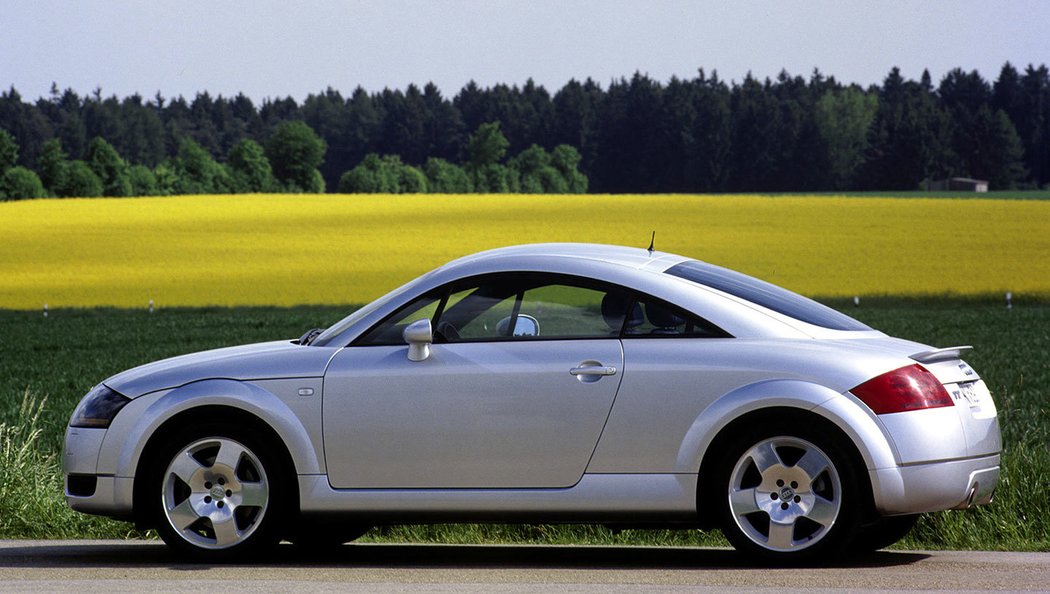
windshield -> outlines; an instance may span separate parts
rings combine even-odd
[[[431,275],[426,274],[399,287],[357,310],[331,326],[310,342],[310,346],[326,346],[333,340],[357,322],[386,304],[391,300],[395,299]]]
[[[729,294],[798,320],[828,329],[852,331],[865,331],[871,328],[848,316],[815,301],[788,290],[744,274],[703,262],[693,260],[683,262],[668,269],[664,272]]]

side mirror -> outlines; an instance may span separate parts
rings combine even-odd
[[[408,353],[408,360],[416,362],[423,361],[429,357],[430,351],[430,345],[433,341],[433,333],[430,319],[421,319],[410,324],[403,330],[403,337],[405,341],[409,346]]]
[[[523,314],[518,314],[516,318],[516,322],[512,333],[510,327],[512,318],[509,316],[503,318],[497,323],[496,330],[497,336],[505,337],[510,336],[517,336],[534,337],[539,335],[539,323],[537,319],[529,315]]]

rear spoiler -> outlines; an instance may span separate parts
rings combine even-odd
[[[920,352],[911,355],[908,357],[921,363],[932,363],[940,361],[961,359],[962,355],[973,350],[973,346],[955,346],[950,347]]]

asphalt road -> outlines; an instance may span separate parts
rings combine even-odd
[[[272,556],[247,564],[216,566],[180,562],[158,542],[92,541],[0,541],[0,592],[200,592],[222,593],[280,591],[313,592],[368,592],[409,591],[440,592],[509,592],[532,591],[586,592],[758,591],[883,590],[908,591],[1050,591],[1050,553],[946,552],[879,552],[847,564],[830,567],[771,569],[750,566],[733,551],[721,549],[622,547],[403,545],[371,544],[348,545],[322,553],[309,553],[284,544]]]

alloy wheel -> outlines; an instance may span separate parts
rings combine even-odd
[[[764,439],[745,451],[732,470],[729,483],[729,510],[736,525],[751,542],[765,549],[776,552],[792,552],[809,548],[826,536],[840,515],[842,507],[840,478],[833,462],[820,448],[801,438],[781,436]]]
[[[166,520],[179,536],[190,544],[203,549],[224,549],[236,546],[248,539],[259,526],[265,515],[270,495],[270,488],[265,470],[258,456],[239,442],[223,437],[211,437],[194,442],[179,451],[165,470],[163,484],[163,509]]]

